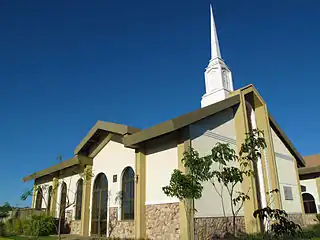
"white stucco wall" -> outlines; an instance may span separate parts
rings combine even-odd
[[[233,109],[228,109],[221,112],[203,120],[191,125],[190,127],[191,143],[193,148],[199,152],[200,156],[203,156],[209,154],[211,150],[217,142],[228,143],[236,150],[236,135],[234,126],[233,115]],[[223,216],[223,211],[221,201],[221,199],[214,189],[211,183],[207,182],[203,184],[203,194],[201,199],[195,200],[195,208],[198,210],[195,214],[196,217],[219,217]],[[228,196],[225,191],[223,194],[225,209],[227,215],[231,215],[230,201]],[[243,209],[239,212],[239,216],[243,216]],[[237,186],[237,190],[242,191],[241,186]],[[217,183],[218,192],[221,189]],[[219,166],[214,166],[215,169]]]
[[[36,186],[40,186],[43,192],[43,196],[42,201],[41,208],[47,208],[48,200],[48,191],[50,186],[52,186],[52,181],[48,181],[48,182],[41,184],[40,184]],[[36,204],[36,200],[37,192],[35,192],[34,205],[31,207],[35,208]]]
[[[320,204],[319,193],[317,188],[316,179],[309,179],[305,180],[300,180],[300,182],[301,186],[305,186],[306,187],[306,191],[301,193],[308,193],[312,195],[314,197],[316,206],[317,206],[317,211],[319,214],[320,210]]]
[[[116,201],[116,197],[118,196],[121,191],[121,187],[122,183],[121,180],[123,171],[126,167],[130,167],[135,171],[134,163],[135,165],[135,150],[130,148],[125,148],[123,144],[116,142],[111,140],[93,159],[93,165],[92,169],[94,176],[92,180],[91,192],[93,189],[95,179],[99,173],[103,173],[106,175],[108,182],[108,188],[109,194],[108,207],[119,207],[118,216],[120,220],[121,212],[121,205],[120,201]],[[113,175],[117,175],[117,182],[113,182]],[[90,213],[90,219],[89,230],[91,233],[91,210]],[[92,209],[92,197],[90,200],[90,209]],[[92,192],[90,196],[93,196]]]
[[[288,213],[300,213],[302,212],[300,199],[298,186],[298,182],[296,170],[294,161],[296,161],[284,144],[274,131],[272,128],[272,136],[275,153],[277,169],[280,186],[281,199],[284,210]],[[292,187],[293,200],[285,200],[284,191],[284,186]]]
[[[59,216],[61,197],[61,193],[62,183],[65,182],[67,186],[67,204],[68,206],[68,202],[72,205],[66,209],[66,215],[66,217],[68,213],[67,212],[72,212],[72,220],[76,219],[75,218],[75,199],[77,184],[78,180],[82,177],[81,174],[76,174],[71,176],[70,176],[59,180],[58,192],[57,196],[57,200],[56,211],[55,216],[57,217]]]
[[[164,194],[162,187],[167,186],[170,181],[171,175],[174,169],[178,169],[178,158],[177,143],[175,139],[169,136],[165,136],[148,142],[146,149],[146,204],[159,204],[176,202],[180,201],[176,198],[171,198]]]

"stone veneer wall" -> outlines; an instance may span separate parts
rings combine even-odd
[[[180,229],[180,220],[179,207],[179,203],[170,203],[166,204],[160,204],[146,205],[146,231],[148,239],[166,239],[170,240],[179,239]]]
[[[304,217],[304,224],[307,225],[312,225],[317,224],[319,223],[316,217],[316,214],[305,214]]]
[[[116,207],[110,207],[109,210],[109,223],[108,230],[110,234],[110,237],[121,238],[134,238],[134,220],[122,220],[118,221],[118,208]]]
[[[232,217],[204,217],[202,218],[195,218],[195,239],[198,240],[207,240],[222,237],[226,234],[226,229],[232,230]],[[236,220],[237,232],[245,232],[245,226],[244,217],[237,217]]]
[[[74,220],[70,222],[70,234],[75,234],[80,235],[81,233],[81,220]]]
[[[298,223],[301,227],[305,226],[305,221],[303,220],[305,220],[302,214],[300,213],[296,213],[298,214],[288,214],[288,219],[296,223],[297,225]]]

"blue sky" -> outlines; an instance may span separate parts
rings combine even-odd
[[[80,1],[46,1],[2,0],[0,11],[0,133],[1,166],[0,203],[8,201],[14,205],[27,206],[31,201],[22,202],[18,199],[22,192],[32,186],[32,182],[22,183],[22,177],[57,163],[56,157],[60,154],[66,159],[72,156],[73,150],[97,120],[110,121],[145,128],[196,109],[200,107],[200,100],[204,90],[204,71],[210,55],[209,3],[213,3],[222,56],[232,71],[235,88],[253,83],[266,101],[270,111],[301,153],[307,155],[320,152],[318,141],[320,133],[318,122],[320,117],[318,96],[320,84],[318,78],[320,48],[319,13],[320,2],[284,1],[225,0],[179,1],[175,0],[153,1]]]

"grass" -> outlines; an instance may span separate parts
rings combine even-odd
[[[9,237],[0,237],[0,240],[36,240],[38,239],[35,237],[19,236],[11,236]],[[51,236],[40,236],[38,240],[53,240],[57,239],[57,237]]]

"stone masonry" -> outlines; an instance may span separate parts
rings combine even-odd
[[[74,220],[70,222],[70,234],[74,234],[79,235],[81,234],[81,220]]]
[[[163,239],[164,240],[170,240],[179,239],[180,230],[179,203],[171,203],[167,204],[146,205],[146,230],[148,239],[157,240]]]
[[[206,217],[202,218],[195,218],[195,240],[208,240],[215,239],[221,237],[223,237],[226,233],[226,229],[231,230],[232,228],[232,217]],[[245,226],[244,217],[237,217],[236,220],[237,232],[244,232],[245,230]]]
[[[118,220],[118,208],[116,207],[110,207],[109,210],[109,224],[108,228],[109,234],[110,237],[119,238],[134,238],[134,221],[132,220]]]

